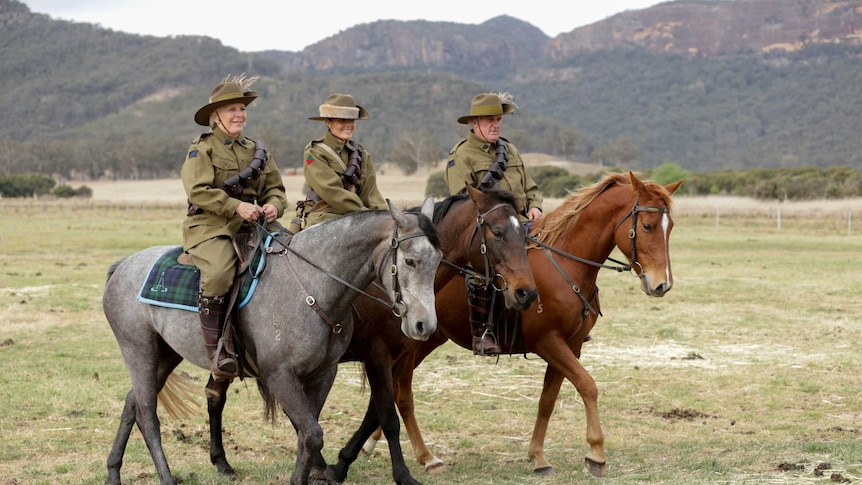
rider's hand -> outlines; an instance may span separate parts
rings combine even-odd
[[[277,219],[278,215],[278,209],[274,205],[267,203],[262,206],[261,210],[266,222],[269,223],[273,222]]]
[[[240,203],[236,210],[236,214],[240,215],[245,221],[252,222],[258,220],[263,213],[263,209],[255,204],[253,204],[246,202],[240,202]]]

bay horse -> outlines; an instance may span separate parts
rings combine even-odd
[[[439,267],[434,282],[435,292],[456,280],[460,281],[460,297],[466,301],[466,285],[462,276],[468,273],[488,279],[502,292],[505,307],[516,311],[528,309],[537,296],[536,285],[528,263],[525,243],[526,231],[518,219],[513,195],[506,191],[490,189],[482,191],[467,185],[467,194],[452,195],[435,205],[434,224],[440,237],[443,262]],[[394,399],[393,375],[413,368],[413,356],[420,341],[408,339],[397,329],[394,315],[368,297],[360,296],[355,301],[354,334],[347,351],[342,358],[342,362],[361,361],[371,390],[368,407],[360,428],[338,454],[338,462],[324,471],[325,478],[341,483],[346,477],[349,467],[357,457],[368,435],[380,425],[388,441],[393,477],[397,484],[419,485],[404,462],[399,439],[400,425]],[[469,323],[465,313],[457,323],[469,330]],[[437,299],[438,310],[446,302]],[[318,463],[319,470],[325,466],[321,459]]]
[[[307,484],[314,460],[323,446],[323,431],[317,419],[334,382],[338,362],[353,335],[353,322],[350,315],[351,301],[376,278],[401,318],[401,331],[410,338],[425,339],[436,330],[433,283],[440,260],[439,240],[430,219],[433,213],[433,198],[427,198],[420,213],[405,213],[389,202],[389,210],[360,211],[313,226],[291,237],[278,233],[266,257],[266,267],[249,302],[240,311],[237,329],[250,369],[265,404],[267,417],[274,418],[279,405],[297,431],[298,445],[295,468],[290,479],[291,485]],[[103,309],[118,343],[131,378],[132,389],[127,393],[118,431],[107,460],[108,475],[105,484],[119,485],[124,452],[133,426],[137,425],[149,450],[162,485],[176,484],[163,451],[157,409],[157,397],[171,374],[184,359],[206,370],[210,367],[196,312],[150,305],[136,299],[151,267],[172,246],[156,246],[138,252],[111,266],[103,295]],[[218,441],[210,450],[222,449],[222,456],[210,456],[222,474],[234,473],[224,459],[221,438],[221,412],[225,401],[208,398],[210,425],[219,428]],[[231,380],[216,381],[211,376],[207,384],[208,396],[227,388]]]
[[[500,190],[481,191],[467,186],[467,193],[450,196],[434,205],[433,224],[438,235],[443,259],[437,270],[434,282],[435,290],[460,273],[477,273],[473,276],[488,278],[503,293],[506,306],[515,309],[527,309],[537,296],[536,286],[527,261],[524,227],[518,222],[514,199],[511,193]],[[381,422],[389,440],[394,480],[400,484],[418,484],[404,462],[399,443],[400,424],[394,402],[392,368],[407,362],[400,359],[404,355],[412,356],[419,341],[406,337],[399,329],[397,316],[374,300],[382,295],[378,282],[374,281],[354,302],[354,331],[348,349],[339,362],[363,361],[371,392],[366,420],[373,431]],[[220,470],[233,471],[226,462],[221,436],[221,415],[228,387],[224,385],[208,398],[215,412],[210,412],[211,456],[218,457]],[[317,456],[312,476],[342,482],[347,473],[349,451],[339,453],[339,464],[329,470],[321,455]],[[357,458],[354,452],[350,463]]]
[[[633,270],[639,277],[642,291],[648,296],[663,297],[673,286],[669,248],[669,237],[674,224],[671,215],[671,195],[682,185],[683,181],[665,185],[640,180],[635,174],[612,173],[596,183],[572,194],[558,207],[533,223],[527,255],[539,290],[539,297],[529,310],[518,312],[509,311],[507,320],[496,331],[503,349],[506,354],[535,353],[548,363],[528,453],[537,474],[553,475],[555,471],[544,455],[544,442],[549,421],[563,381],[568,378],[583,399],[586,417],[586,439],[591,449],[585,457],[585,467],[594,476],[601,477],[607,474],[604,436],[599,420],[597,384],[579,361],[582,345],[600,314],[598,289],[596,282],[599,269]],[[450,339],[461,347],[471,349],[469,326],[464,324],[468,309],[464,295],[462,278],[454,278],[445,287],[436,289],[439,334],[416,346],[416,353],[403,358],[409,365],[402,364],[394,368],[396,403],[411,441],[417,461],[429,471],[443,467],[443,462],[432,454],[425,444],[415,416],[412,383],[413,370],[432,351]],[[630,264],[617,267],[604,264],[616,246],[625,256]],[[372,451],[381,434],[378,428],[364,445],[365,452]]]

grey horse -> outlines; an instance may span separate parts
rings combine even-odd
[[[296,429],[298,444],[295,468],[289,483],[295,485],[308,483],[313,457],[318,456],[323,446],[323,431],[317,420],[336,375],[338,361],[350,342],[354,327],[350,312],[352,300],[378,277],[394,311],[401,315],[404,335],[423,341],[437,330],[433,282],[441,257],[438,238],[430,219],[433,212],[433,198],[428,197],[419,214],[404,213],[389,202],[389,211],[360,211],[313,226],[293,236],[289,242],[280,235],[281,249],[266,256],[266,268],[250,301],[240,310],[238,334],[266,407],[266,416],[275,417],[275,406],[280,406]],[[155,306],[137,301],[137,294],[154,262],[172,246],[158,246],[142,250],[112,265],[103,296],[103,309],[119,345],[132,382],[108,459],[106,484],[121,484],[120,471],[125,449],[134,423],[139,427],[163,485],[178,483],[170,470],[161,444],[160,423],[156,413],[157,397],[171,373],[184,359],[207,370],[209,365],[196,312]],[[206,387],[213,392],[229,385],[230,381],[210,379]],[[208,398],[208,408],[211,418],[217,410]],[[209,424],[221,429],[221,422]]]

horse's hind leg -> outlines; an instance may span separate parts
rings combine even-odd
[[[223,442],[222,428],[223,422],[223,411],[226,403],[227,391],[232,381],[227,379],[216,381],[211,374],[209,380],[206,386],[207,402],[207,408],[209,417],[210,439],[210,455],[211,463],[216,466],[219,474],[226,476],[232,476],[236,473],[227,460]]]
[[[124,452],[131,430],[132,423],[136,423],[148,448],[162,485],[175,485],[177,482],[170,471],[162,445],[160,430],[160,423],[157,413],[157,395],[173,370],[183,359],[165,344],[154,342],[152,346],[138,345],[133,352],[126,349],[124,359],[130,372],[133,388],[127,396],[118,431],[108,459],[108,478],[105,483],[120,483],[120,469]]]
[[[416,360],[416,356],[402,358],[393,370],[395,402],[402,419],[413,449],[414,455],[418,463],[423,466],[425,471],[431,473],[443,470],[445,463],[431,453],[424,441],[415,414],[414,396],[412,389],[412,379],[415,368],[422,362]],[[418,356],[424,359],[428,353]]]
[[[136,421],[136,406],[134,393],[130,390],[126,395],[124,407],[121,415],[119,427],[107,460],[107,465],[108,475],[104,485],[121,485],[120,470],[122,465],[124,454],[132,428]]]

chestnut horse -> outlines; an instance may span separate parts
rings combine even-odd
[[[535,353],[548,363],[528,453],[536,473],[553,476],[554,472],[544,453],[544,442],[549,421],[563,381],[567,379],[575,386],[584,403],[586,418],[586,439],[591,449],[585,458],[586,469],[592,474],[601,477],[607,474],[603,434],[599,419],[596,383],[579,361],[582,345],[600,314],[597,279],[599,269],[632,270],[639,276],[642,290],[649,296],[662,297],[673,287],[669,250],[669,238],[673,225],[670,212],[671,196],[681,185],[682,180],[665,186],[640,180],[631,172],[610,174],[602,180],[571,195],[558,207],[533,224],[528,257],[539,291],[539,298],[529,309],[519,313],[509,311],[507,321],[497,326],[497,334],[505,354]],[[468,309],[462,278],[453,278],[445,287],[436,290],[439,335],[417,345],[417,353],[404,358],[414,365],[400,365],[395,374],[396,404],[401,414],[418,462],[427,470],[442,467],[443,462],[431,454],[424,442],[415,417],[412,387],[413,367],[418,366],[429,353],[449,339],[467,349],[471,349],[471,335],[466,321]],[[606,265],[610,254],[617,246],[631,264],[620,267]],[[380,436],[378,429],[362,448],[369,453]]]

